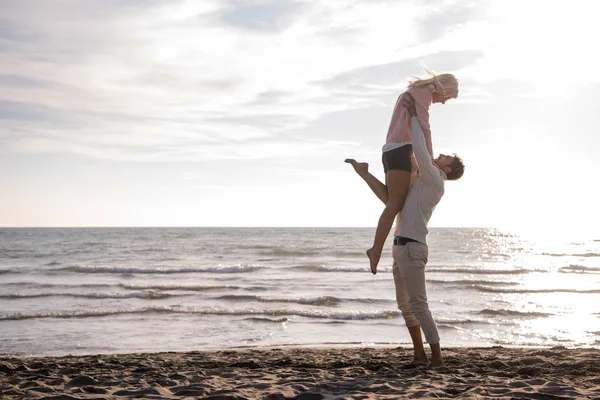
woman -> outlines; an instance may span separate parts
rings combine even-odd
[[[382,149],[383,153],[382,158],[388,195],[388,201],[378,221],[373,247],[366,251],[370,262],[371,273],[376,274],[383,247],[396,215],[402,210],[410,185],[412,169],[412,153],[410,119],[410,115],[407,109],[403,105],[403,98],[408,94],[413,98],[419,122],[425,137],[428,151],[432,157],[433,152],[429,119],[429,107],[435,103],[445,104],[447,100],[458,97],[458,82],[455,76],[451,74],[435,75],[432,71],[426,70],[431,77],[427,79],[414,79],[409,82],[408,89],[400,95],[396,103],[388,131],[386,142]]]

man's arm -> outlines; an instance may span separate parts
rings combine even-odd
[[[434,186],[442,186],[444,184],[440,169],[434,164],[432,157],[429,153],[426,145],[425,138],[417,117],[411,117],[412,138],[413,152],[416,158],[422,178],[426,184]]]
[[[424,135],[427,150],[433,158],[432,135],[429,120],[430,119],[429,110],[432,100],[431,89],[427,87],[422,87],[420,88],[412,88],[408,90],[407,94],[410,94],[413,100],[414,108],[416,111],[416,115],[411,113],[411,117],[415,115],[418,119]]]
[[[405,95],[405,99],[403,99],[403,105],[408,111],[411,116],[411,122],[413,152],[417,161],[422,178],[427,184],[439,186],[444,184],[439,168],[434,163],[431,155],[429,154],[423,130],[420,124],[418,116],[418,106],[414,103],[417,103],[413,97],[409,95]]]

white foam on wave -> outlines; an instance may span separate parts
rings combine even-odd
[[[290,268],[290,269],[306,271],[313,272],[339,272],[362,273],[370,273],[370,269],[366,267],[365,268],[345,267],[338,267],[322,265],[299,265]],[[379,267],[377,272],[390,272],[392,269],[388,267]]]
[[[142,314],[155,313],[178,314],[214,315],[231,316],[297,316],[309,318],[327,319],[334,320],[365,320],[388,319],[398,318],[401,314],[397,311],[355,311],[349,310],[331,311],[296,309],[229,309],[211,308],[201,309],[159,306],[134,309],[100,310],[76,311],[31,313],[0,314],[0,320],[19,320],[45,318],[55,318],[70,319],[111,316],[125,314]]]
[[[500,293],[519,293],[523,294],[530,293],[562,293],[585,294],[595,294],[600,293],[600,289],[579,289],[557,288],[538,288],[534,289],[522,288],[505,288],[493,287],[481,285],[474,286],[479,290],[483,292]]]
[[[261,265],[251,264],[253,265],[240,265],[205,267],[149,267],[145,268],[125,266],[103,266],[85,265],[87,266],[73,265],[68,267],[56,269],[52,271],[63,271],[81,273],[127,274],[166,274],[189,273],[245,273],[254,272],[266,268]]]
[[[11,299],[23,299],[49,297],[69,297],[95,299],[127,299],[131,298],[146,299],[150,299],[150,300],[167,298],[171,297],[182,296],[181,294],[177,295],[178,294],[163,293],[148,290],[143,291],[124,293],[80,293],[58,292],[25,293],[15,293],[1,294],[0,298]]]

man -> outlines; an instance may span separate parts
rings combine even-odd
[[[443,366],[443,362],[438,331],[428,306],[425,276],[425,267],[428,260],[428,249],[426,239],[428,232],[427,226],[433,211],[443,196],[445,180],[457,180],[464,174],[464,165],[460,157],[440,154],[434,161],[427,150],[424,134],[416,116],[414,99],[407,97],[405,105],[411,114],[412,142],[414,154],[419,168],[419,174],[414,176],[402,211],[398,214],[393,249],[394,264],[393,271],[397,302],[404,318],[414,346],[414,360],[408,367],[414,367],[427,364],[429,360],[425,352],[421,332],[421,328],[430,347],[432,355],[430,366],[435,367]],[[386,185],[368,172],[368,163],[359,163],[351,159],[345,161],[350,163],[381,201],[386,204],[388,198]]]

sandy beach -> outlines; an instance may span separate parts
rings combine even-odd
[[[446,367],[438,369],[410,369],[402,368],[411,361],[411,350],[407,348],[362,347],[346,348],[296,348],[247,349],[197,352],[22,358],[3,357],[0,361],[0,397],[19,399],[102,399],[125,398],[180,399],[343,399],[441,398],[566,399],[574,398],[600,399],[600,349],[534,348],[445,348]]]

